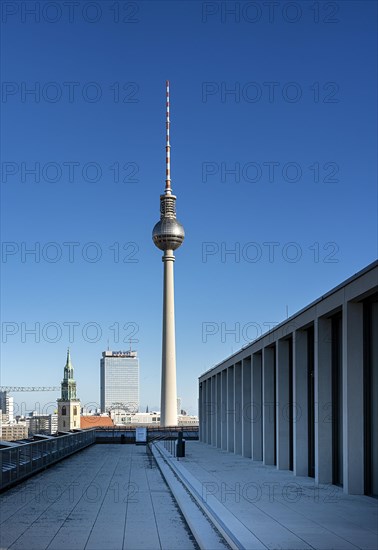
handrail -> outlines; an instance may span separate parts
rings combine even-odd
[[[171,432],[158,436],[147,443],[147,445],[152,455],[151,446],[159,442],[163,442],[165,443],[163,444],[167,444],[169,441],[171,448],[173,444],[174,450],[175,453],[176,446],[175,444],[178,438],[179,437],[172,439]],[[165,447],[168,451],[168,449],[165,445]],[[172,455],[172,453],[170,450],[169,453],[170,451]],[[176,454],[173,455],[176,456]]]
[[[70,433],[43,440],[34,441],[0,449],[0,490],[5,489],[59,461],[68,456],[94,443],[96,439],[96,434],[94,429]]]

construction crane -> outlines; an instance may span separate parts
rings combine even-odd
[[[35,392],[48,391],[52,392],[59,391],[60,387],[59,386],[47,387],[34,387],[12,386],[0,386],[0,391],[3,392]]]

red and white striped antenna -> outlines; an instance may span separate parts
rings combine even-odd
[[[170,166],[170,116],[169,118],[170,108],[169,82],[167,79],[166,84],[166,179],[165,194],[171,194],[171,187]]]

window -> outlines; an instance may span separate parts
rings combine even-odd
[[[74,406],[73,413],[75,415],[77,415],[77,406]]]
[[[66,406],[62,406],[62,415],[66,415],[67,414],[66,411]],[[64,424],[65,426],[65,423]]]

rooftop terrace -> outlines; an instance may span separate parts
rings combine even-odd
[[[292,473],[223,451],[196,441],[186,441],[186,458],[178,460],[167,451],[173,443],[156,442],[152,446],[152,456],[147,446],[111,444],[91,445],[3,493],[0,498],[0,550],[117,550],[194,549],[217,550],[230,548],[254,550],[376,550],[378,546],[378,500],[370,497],[345,495],[341,488],[328,484],[316,485],[313,478],[296,476]]]
[[[0,549],[25,550],[83,550],[160,549],[194,549],[198,548],[178,507],[153,460],[146,452],[146,447],[131,445],[94,445],[60,462],[52,467],[9,490],[1,496],[0,518],[1,522]]]

